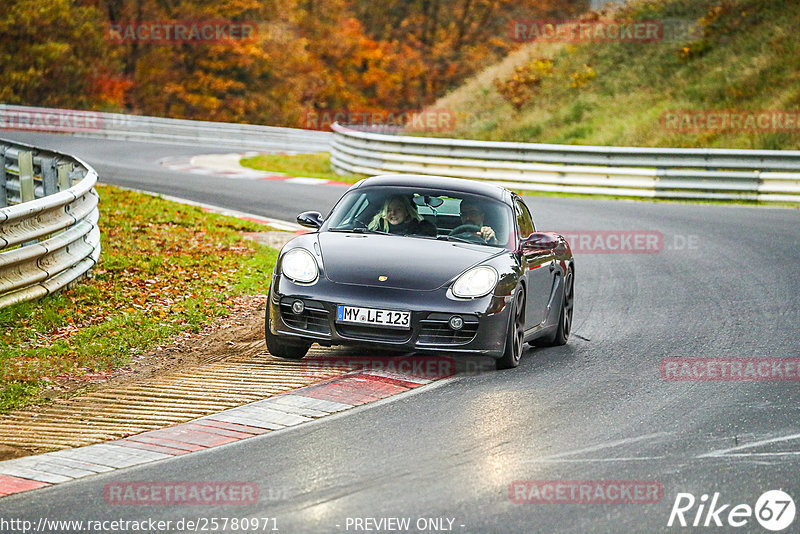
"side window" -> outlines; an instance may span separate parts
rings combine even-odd
[[[515,211],[521,239],[527,238],[530,234],[534,232],[534,224],[530,212],[525,204],[520,199],[515,199],[514,203]]]

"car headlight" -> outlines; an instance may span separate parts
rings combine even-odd
[[[308,250],[301,248],[295,248],[286,253],[283,257],[281,264],[281,271],[287,277],[296,282],[305,283],[310,283],[315,281],[318,276],[318,268],[316,260]]]
[[[462,274],[455,282],[452,287],[453,294],[458,297],[467,298],[472,298],[484,296],[493,290],[498,280],[498,273],[494,268],[487,266],[479,266],[471,269]]]

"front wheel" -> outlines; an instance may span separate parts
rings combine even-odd
[[[516,291],[511,310],[511,315],[505,341],[505,348],[503,356],[496,361],[496,367],[498,370],[514,368],[518,366],[524,349],[524,325],[525,303],[525,295],[522,286],[518,286]]]
[[[271,305],[268,301],[265,319],[265,340],[269,353],[280,358],[294,360],[300,360],[306,355],[312,343],[298,341],[290,341],[272,334],[270,327],[270,313]]]

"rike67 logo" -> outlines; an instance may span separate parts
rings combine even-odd
[[[709,495],[703,494],[698,501],[692,493],[678,493],[674,502],[668,521],[667,526],[718,527],[726,526],[737,528],[747,526],[746,531],[750,532],[754,531],[753,516],[760,525],[765,529],[776,532],[785,530],[794,522],[796,511],[795,503],[790,495],[780,490],[771,490],[762,494],[757,500],[754,507],[744,504],[733,505],[729,503],[722,503],[720,499],[720,493],[714,493],[709,503]]]

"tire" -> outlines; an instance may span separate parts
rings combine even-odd
[[[282,338],[271,333],[270,324],[270,313],[271,305],[269,301],[267,303],[267,310],[265,316],[265,339],[268,351],[272,355],[283,359],[296,360],[302,359],[307,353],[312,343],[305,342],[289,341]]]
[[[567,343],[571,330],[573,314],[574,300],[574,273],[572,267],[570,266],[565,277],[564,290],[564,295],[558,322],[558,326],[556,331],[552,337],[542,342],[541,346],[562,346]]]
[[[516,292],[512,306],[507,333],[506,334],[505,347],[503,356],[496,361],[496,369],[500,370],[514,368],[518,366],[524,349],[524,328],[525,306],[525,296],[522,286],[518,286]]]

